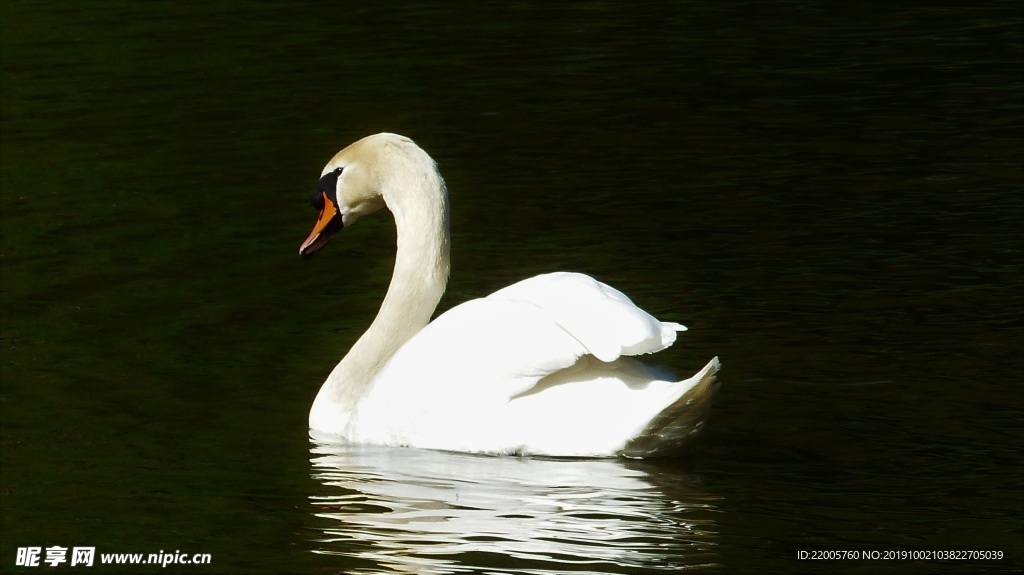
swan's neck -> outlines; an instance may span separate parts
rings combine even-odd
[[[395,265],[391,282],[376,318],[328,377],[314,401],[310,414],[310,428],[343,435],[352,410],[384,365],[406,341],[427,325],[445,289],[449,272],[449,236],[447,199],[443,181],[430,158],[423,154],[423,158],[429,165],[402,166],[389,173],[382,187],[382,196],[395,218],[397,233],[397,247]]]

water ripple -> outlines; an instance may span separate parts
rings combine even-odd
[[[420,450],[374,447],[315,441],[310,454],[315,476],[324,489],[311,497],[321,537],[314,544],[314,553],[347,557],[356,563],[352,573],[456,573],[473,571],[492,573],[657,573],[715,564],[715,505],[711,497],[692,486],[694,477],[648,464],[613,460],[566,460],[476,456]]]

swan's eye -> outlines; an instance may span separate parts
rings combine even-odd
[[[339,167],[334,170],[324,175],[319,181],[316,187],[312,192],[310,198],[312,206],[318,210],[323,208],[323,195],[325,192],[330,200],[337,205],[337,181],[343,171],[343,167]]]

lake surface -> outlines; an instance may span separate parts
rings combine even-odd
[[[19,547],[92,546],[100,553],[210,553],[210,565],[138,566],[136,573],[562,573],[1017,572],[1024,567],[1022,292],[1022,19],[1019,3],[1004,0],[961,8],[886,3],[696,2],[524,4],[406,3],[377,7],[295,2],[178,3],[5,1],[2,5],[2,147],[0,153],[2,302],[0,571],[14,570]],[[717,405],[692,458],[648,461],[501,458],[341,445],[308,437],[307,410],[324,377],[371,321],[390,277],[395,231],[386,215],[361,220],[310,262],[295,255],[315,216],[307,197],[327,160],[348,142],[382,130],[410,135],[439,162],[452,201],[453,273],[441,310],[531,275],[560,269],[586,272],[622,290],[653,315],[691,327],[657,362],[686,376],[717,354],[723,361]],[[1002,560],[864,559],[867,552],[1001,551]],[[800,551],[858,551],[857,560],[800,561]]]

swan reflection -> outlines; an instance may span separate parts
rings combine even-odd
[[[491,573],[558,573],[675,572],[681,568],[714,564],[714,502],[691,483],[694,477],[650,463],[615,460],[552,460],[483,456],[412,449],[369,446],[314,440],[311,459],[315,478],[324,486],[321,492],[311,497],[320,536],[313,552],[347,557],[345,573],[405,573],[432,574],[483,571]]]

